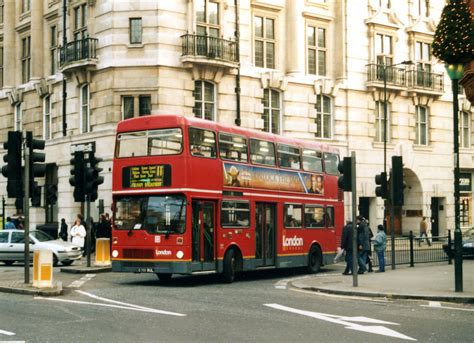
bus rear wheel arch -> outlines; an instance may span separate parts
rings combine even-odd
[[[308,273],[313,274],[318,273],[322,264],[322,254],[321,250],[319,246],[315,244],[313,244],[310,249],[308,255],[308,265],[307,270],[308,268]]]
[[[236,272],[242,271],[242,256],[240,252],[237,248],[233,247],[228,249],[224,256],[223,265],[223,269],[222,278],[225,283],[231,283],[235,280],[235,276]]]

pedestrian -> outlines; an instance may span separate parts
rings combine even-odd
[[[24,230],[24,226],[25,222],[24,221],[24,217],[20,216],[18,220],[19,220],[19,222],[17,228],[20,230]]]
[[[110,214],[106,212],[105,214],[105,218],[107,222],[111,225],[111,220],[109,215]]]
[[[99,217],[99,223],[97,224],[96,237],[97,238],[111,238],[111,227],[109,221],[107,221],[105,214],[101,214]]]
[[[6,221],[4,229],[7,230],[12,229],[16,229],[16,227],[11,218],[12,217],[8,217],[7,216]]]
[[[358,261],[359,267],[358,274],[364,274],[367,270],[366,264],[368,251],[370,250],[370,244],[368,227],[365,222],[364,218],[361,216],[357,216],[357,237],[358,243]]]
[[[60,227],[60,231],[59,235],[60,237],[63,241],[67,241],[68,235],[68,225],[66,223],[64,218],[62,218],[61,221]]]
[[[82,248],[83,248],[85,240],[86,235],[86,231],[85,227],[81,224],[81,221],[78,217],[75,222],[73,227],[72,227],[70,232],[72,239],[72,243]]]
[[[368,219],[364,218],[365,224],[367,225],[369,236],[369,249],[367,253],[366,263],[368,272],[373,272],[373,266],[371,257],[372,255],[372,246],[371,242],[374,236],[373,233],[369,225]]]
[[[345,253],[346,268],[342,274],[345,275],[351,275],[352,273],[353,260],[352,255],[353,249],[352,247],[353,237],[352,222],[348,221],[347,222],[343,229],[341,243],[341,248],[344,249]]]
[[[428,237],[427,233],[428,225],[426,219],[426,217],[422,217],[422,219],[420,222],[420,234],[419,241],[419,245],[420,247],[424,236],[429,247],[430,245],[431,247],[431,243]]]
[[[374,240],[374,250],[376,251],[379,263],[379,268],[377,272],[385,272],[385,259],[384,254],[385,256],[386,242],[386,236],[384,226],[379,224],[377,228],[377,233]]]

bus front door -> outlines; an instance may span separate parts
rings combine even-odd
[[[192,200],[192,252],[193,270],[216,270],[214,237],[215,231],[215,203],[210,201]]]
[[[257,203],[256,208],[255,242],[256,249],[255,251],[256,265],[257,267],[266,266],[271,266],[275,265],[275,247],[276,225],[276,208],[275,204],[269,203]]]

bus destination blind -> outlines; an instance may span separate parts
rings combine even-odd
[[[122,178],[123,188],[149,188],[169,186],[171,185],[171,165],[145,165],[143,166],[132,166],[123,168]]]

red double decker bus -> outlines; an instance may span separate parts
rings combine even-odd
[[[207,272],[222,273],[225,280],[232,283],[236,272],[264,268],[281,268],[306,266],[311,273],[317,272],[321,265],[333,262],[344,218],[343,197],[337,186],[339,157],[337,150],[326,145],[300,140],[189,117],[173,115],[153,115],[125,120],[118,124],[113,172],[113,208],[112,269],[118,272],[154,272],[161,279],[169,279],[174,274],[189,274]]]

